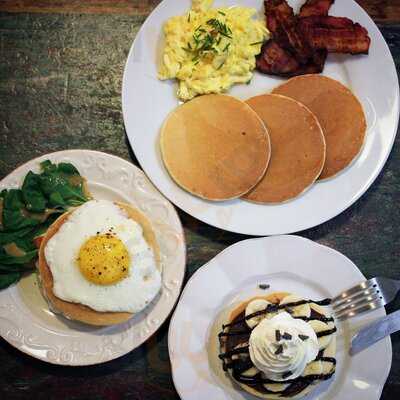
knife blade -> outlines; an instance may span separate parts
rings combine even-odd
[[[358,353],[368,347],[381,340],[385,337],[400,330],[400,310],[398,310],[372,323],[363,328],[357,333],[352,337],[351,345],[350,354],[354,355]]]

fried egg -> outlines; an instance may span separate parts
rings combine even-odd
[[[156,297],[161,287],[161,274],[157,267],[154,251],[145,240],[142,227],[135,221],[129,218],[122,209],[112,202],[104,200],[92,200],[74,210],[57,232],[48,242],[44,250],[47,263],[53,276],[53,293],[59,298],[66,301],[83,304],[97,311],[104,312],[128,312],[135,313],[140,311]]]

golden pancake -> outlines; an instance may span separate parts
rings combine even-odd
[[[334,176],[344,169],[355,159],[362,149],[366,133],[366,120],[362,106],[354,94],[346,87],[333,79],[318,75],[306,75],[293,78],[275,89],[272,93],[288,96],[306,105],[317,117],[323,129],[327,147],[325,166],[319,179],[326,179]]]
[[[271,141],[272,154],[268,169],[260,183],[248,193],[243,196],[244,199],[259,203],[281,203],[295,198],[311,186],[319,176],[323,167],[325,158],[325,143],[322,130],[316,117],[302,104],[292,99],[277,95],[266,94],[250,98],[247,102],[257,113],[264,122],[268,130]]]
[[[262,121],[257,115],[246,103],[227,95],[205,95],[194,99],[180,106],[168,116],[161,130],[161,151],[165,166],[176,183],[189,192],[204,199],[219,201],[237,198],[247,192],[257,184],[263,176],[267,168],[270,157],[270,145],[268,133]]]
[[[133,316],[133,313],[123,312],[102,312],[96,311],[86,305],[64,301],[53,294],[53,277],[50,269],[46,261],[44,250],[47,243],[50,239],[68,219],[70,213],[68,212],[59,217],[49,228],[41,243],[39,251],[38,269],[40,276],[42,293],[51,306],[67,318],[98,326],[112,325],[124,322]],[[123,210],[124,210],[128,217],[140,224],[143,230],[143,235],[149,246],[153,249],[155,258],[158,268],[160,268],[160,258],[159,249],[154,232],[150,223],[146,217],[140,212],[131,206],[126,204],[115,202]]]

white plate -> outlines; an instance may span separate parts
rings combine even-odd
[[[265,283],[270,285],[270,291],[286,291],[296,293],[305,298],[320,299],[333,296],[365,279],[356,266],[346,257],[334,250],[297,236],[277,236],[273,237],[246,240],[229,247],[196,272],[187,283],[170,323],[168,342],[174,384],[182,400],[202,400],[207,399],[224,400],[257,399],[239,390],[223,372],[218,356],[218,342],[217,335],[229,309],[237,301],[269,292],[259,289],[258,284]],[[355,330],[385,314],[385,310],[381,309],[338,325],[337,348],[337,371],[334,379],[323,384],[321,389],[306,399],[378,400],[391,367],[392,351],[390,338],[385,339],[355,356],[350,357],[348,352],[350,339]]]
[[[361,155],[349,168],[337,177],[326,182],[316,184],[300,198],[285,204],[269,206],[253,204],[240,200],[221,203],[211,203],[193,196],[181,189],[173,182],[163,165],[159,149],[159,130],[165,118],[179,103],[176,97],[176,84],[157,80],[157,67],[163,46],[162,26],[169,17],[183,14],[190,8],[191,0],[164,0],[153,12],[143,25],[131,48],[125,68],[122,93],[123,116],[128,137],[137,158],[148,177],[162,193],[179,207],[194,217],[216,227],[235,232],[254,235],[269,235],[295,232],[316,226],[336,216],[355,202],[371,185],[383,167],[391,150],[396,135],[399,113],[399,93],[397,73],[389,49],[377,27],[366,13],[352,0],[337,0],[332,8],[331,14],[348,17],[360,23],[368,29],[372,42],[369,56],[329,55],[324,74],[342,81],[360,98],[367,116],[368,128],[366,143]],[[236,85],[229,93],[242,99],[269,91],[284,80],[256,73],[250,85]],[[254,7],[259,11],[262,19],[263,0],[215,0],[215,6],[240,5]],[[296,0],[297,6],[302,1]]]
[[[137,206],[151,220],[160,248],[163,273],[163,284],[161,294],[143,311],[124,324],[108,327],[93,327],[66,319],[50,311],[38,288],[36,274],[32,274],[22,279],[19,283],[0,292],[0,335],[13,346],[30,355],[47,362],[64,365],[90,365],[112,360],[129,352],[140,345],[156,332],[171,311],[179,295],[184,275],[186,251],[182,227],[174,207],[157,191],[140,170],[130,163],[118,157],[94,151],[82,150],[68,150],[49,154],[30,161],[18,168],[0,182],[0,189],[18,187],[29,170],[37,170],[40,162],[47,159],[57,162],[71,162],[88,181],[89,189],[95,198],[127,202]]]

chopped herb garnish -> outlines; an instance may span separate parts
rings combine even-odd
[[[218,13],[224,16],[225,16],[227,15],[223,12],[219,10],[218,9]]]
[[[223,52],[226,52],[229,48],[231,44],[230,42],[224,47]]]
[[[277,355],[282,354],[283,352],[283,345],[279,345],[276,350],[274,354]]]
[[[286,332],[284,332],[284,335],[283,333],[282,338],[286,340],[290,340],[292,339],[292,335]]]
[[[302,341],[306,341],[305,340],[309,339],[309,336],[300,334],[298,336]]]
[[[192,39],[194,44],[193,47],[190,40],[187,45],[188,46],[182,48],[186,51],[189,51],[193,53],[193,57],[192,61],[196,61],[208,54],[220,54],[221,50],[216,46],[219,46],[223,37],[232,38],[230,35],[232,32],[230,28],[224,23],[215,18],[206,21],[206,25],[201,25],[197,26],[193,34]],[[227,52],[231,44],[229,41],[221,52]],[[221,64],[217,69],[221,68],[223,64]]]
[[[225,64],[225,59],[217,68],[217,70],[221,69],[224,64]]]
[[[188,15],[187,22],[190,22],[191,18],[191,15],[189,11]]]
[[[258,45],[260,44],[263,44],[263,41],[258,41],[260,42],[254,42],[249,45],[253,46]]]
[[[285,379],[292,375],[292,372],[290,371],[286,371],[288,372],[284,372],[282,375],[282,379]]]
[[[280,330],[275,330],[275,337],[277,342],[279,342],[281,339],[281,335]]]

